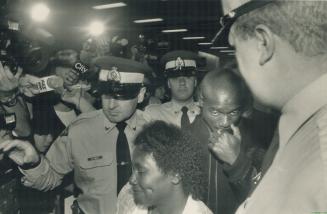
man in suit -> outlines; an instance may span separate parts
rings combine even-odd
[[[242,117],[249,106],[250,102],[250,96],[243,80],[230,70],[224,69],[224,70],[208,72],[202,81],[200,87],[200,99],[201,113],[195,120],[190,129],[193,136],[199,140],[203,147],[205,154],[207,179],[208,185],[206,199],[207,204],[214,213],[234,213],[238,205],[244,200],[250,189],[252,176],[259,170],[264,152],[262,139],[257,136],[255,121]]]

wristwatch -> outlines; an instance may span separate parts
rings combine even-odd
[[[17,103],[17,97],[18,93],[16,91],[15,93],[8,97],[2,98],[0,98],[0,104],[3,105],[7,107],[12,107],[16,105]]]

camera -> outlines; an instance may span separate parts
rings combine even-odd
[[[0,113],[0,129],[7,130],[11,130],[15,129],[16,125],[16,117],[15,113],[6,113],[4,114]]]
[[[53,35],[41,28],[34,26],[31,24],[27,25],[21,22],[14,20],[16,19],[8,16],[9,7],[6,3],[0,9],[0,60],[3,66],[8,66],[14,74],[17,72],[18,67],[22,67],[24,72],[36,75],[44,70],[48,64],[50,56],[50,47],[54,44],[54,40]]]

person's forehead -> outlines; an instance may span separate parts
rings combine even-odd
[[[152,168],[157,167],[156,162],[154,158],[152,153],[146,152],[142,149],[141,150],[140,146],[136,146],[133,153],[133,161],[135,165],[135,166],[148,168]]]
[[[222,90],[224,89],[218,90],[213,90],[208,87],[209,88],[204,89],[203,92],[203,102],[207,105],[215,106],[220,107],[235,108],[240,106],[241,105],[240,96],[236,95],[238,94],[229,90]]]

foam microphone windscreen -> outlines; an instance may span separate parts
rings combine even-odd
[[[62,78],[57,76],[52,76],[47,79],[47,84],[50,88],[57,89],[62,88],[64,84],[64,82]]]

